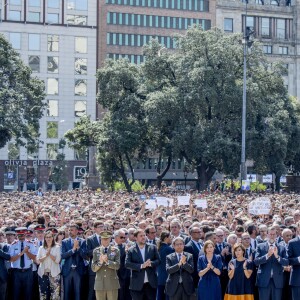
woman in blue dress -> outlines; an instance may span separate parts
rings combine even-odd
[[[198,300],[221,300],[222,296],[221,295],[221,288],[219,276],[220,276],[222,268],[222,260],[220,255],[215,255],[214,252],[215,247],[212,241],[209,240],[204,243],[204,255],[199,256],[198,263],[198,270],[200,279],[198,286]]]

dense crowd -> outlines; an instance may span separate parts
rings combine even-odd
[[[55,192],[16,192],[0,194],[0,300],[41,299],[94,299],[101,300],[158,299],[241,300],[300,299],[300,195],[289,193],[276,194],[272,193],[259,194],[255,193],[238,194],[230,191],[203,192],[189,191],[190,200],[187,206],[178,202],[178,197],[187,194],[167,187],[161,190],[151,189],[138,193],[80,190]],[[270,199],[272,207],[267,215],[249,214],[249,203],[262,196]],[[165,205],[148,206],[147,199],[154,199],[164,197],[174,200]],[[207,208],[197,206],[195,199],[206,199]]]

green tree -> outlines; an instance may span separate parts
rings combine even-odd
[[[17,144],[25,146],[28,141],[28,145],[36,143],[36,139],[39,135],[39,120],[42,116],[45,105],[43,102],[45,95],[44,83],[32,75],[31,69],[23,63],[18,53],[14,50],[6,39],[0,34],[0,121],[0,148],[4,147],[7,142],[14,138]]]

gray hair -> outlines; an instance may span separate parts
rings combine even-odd
[[[179,237],[174,238],[172,242],[173,247],[177,241],[182,241],[183,245],[184,243],[184,239],[182,237],[178,236]]]
[[[114,232],[113,236],[114,238],[119,236],[121,233],[126,233],[121,229],[119,229],[115,231]]]

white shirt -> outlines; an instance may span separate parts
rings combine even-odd
[[[138,246],[142,256],[144,263],[145,261],[145,246],[142,248],[141,248]],[[148,282],[148,279],[146,270],[145,269],[145,274],[144,283]]]
[[[55,261],[52,260],[49,255],[43,262],[40,262],[40,265],[38,269],[38,274],[41,278],[44,274],[45,270],[49,270],[51,274],[51,277],[55,277],[60,274],[60,267],[59,263],[61,259],[61,248],[59,245],[55,245],[55,246],[51,248],[50,254],[55,257]],[[42,246],[40,247],[39,248],[38,253],[36,258],[39,263],[39,258],[42,258],[46,256],[47,250]]]

